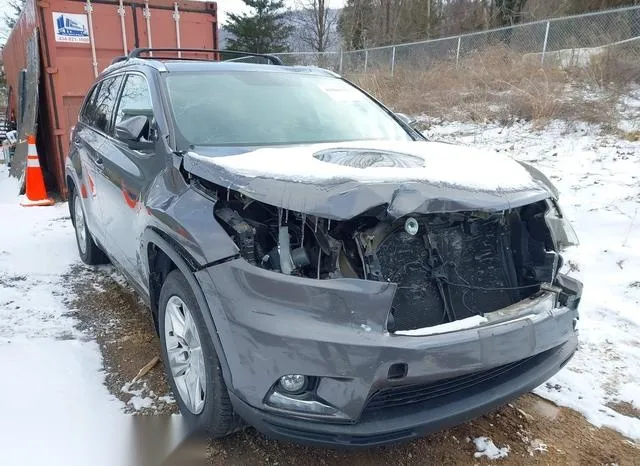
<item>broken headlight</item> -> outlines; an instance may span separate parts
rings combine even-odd
[[[551,234],[552,240],[557,251],[561,251],[571,246],[577,246],[579,243],[576,233],[568,220],[563,214],[556,200],[548,200],[548,208],[545,216],[545,220]]]

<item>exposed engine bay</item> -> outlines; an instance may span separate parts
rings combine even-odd
[[[545,200],[506,211],[492,212],[476,211],[409,215],[398,218],[390,217],[384,204],[346,221],[337,221],[279,208],[250,198],[238,192],[207,183],[206,190],[216,197],[215,216],[237,245],[241,256],[255,266],[280,273],[316,279],[347,278],[393,282],[398,285],[387,327],[389,331],[406,330],[433,326],[497,310],[518,302],[538,292],[542,283],[552,283],[561,263],[561,257],[556,251],[544,216],[549,206]]]

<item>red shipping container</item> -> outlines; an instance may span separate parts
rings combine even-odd
[[[21,141],[25,141],[27,135],[35,132],[40,159],[50,188],[56,189],[64,199],[67,195],[63,172],[64,160],[69,147],[69,137],[85,95],[97,75],[109,65],[115,57],[125,55],[135,47],[197,48],[216,49],[218,45],[216,3],[187,0],[152,0],[137,2],[117,0],[28,0],[2,52],[9,93],[9,107],[18,120],[18,134]],[[21,176],[26,162],[26,142],[20,142],[10,170],[14,176]]]

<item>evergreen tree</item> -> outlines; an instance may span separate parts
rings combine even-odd
[[[289,50],[287,41],[294,28],[285,22],[286,13],[283,0],[244,0],[242,1],[254,11],[250,13],[236,14],[230,13],[227,23],[222,27],[233,36],[227,40],[226,48],[233,50],[260,53],[274,53],[285,52]]]

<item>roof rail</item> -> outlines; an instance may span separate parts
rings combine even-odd
[[[268,60],[275,65],[284,65],[281,59],[274,55],[239,51],[216,49],[184,48],[134,48],[126,58],[133,58],[154,59],[154,57],[140,55],[152,52],[192,52],[230,54],[237,55],[240,57],[260,57]],[[180,60],[181,58],[162,57],[161,60]],[[113,61],[122,61],[120,56]],[[202,59],[202,61],[211,61],[206,59]]]
[[[117,56],[112,59],[111,64],[112,65],[120,62],[125,61],[130,57],[126,56]]]

